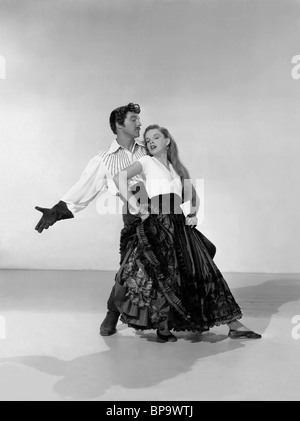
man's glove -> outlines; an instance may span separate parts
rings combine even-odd
[[[69,210],[65,202],[61,201],[60,200],[55,206],[50,209],[51,208],[43,208],[36,206],[35,209],[43,213],[42,217],[34,229],[37,230],[40,234],[44,229],[48,229],[50,225],[51,226],[56,222],[63,219],[67,219],[74,218],[74,217],[73,213]]]

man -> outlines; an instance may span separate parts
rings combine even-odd
[[[107,188],[112,194],[119,195],[113,180],[114,175],[121,171],[146,154],[146,150],[143,143],[139,143],[135,140],[140,136],[141,121],[139,116],[140,112],[140,108],[138,104],[129,103],[128,105],[119,107],[112,111],[110,117],[110,126],[116,138],[110,146],[100,151],[98,155],[91,159],[77,183],[67,192],[55,206],[51,209],[38,207],[34,208],[44,213],[42,217],[35,228],[40,233],[59,220],[73,218],[76,213],[86,208],[89,203],[94,200],[102,189]],[[108,336],[115,333],[120,313],[117,309],[114,303],[114,286],[107,303],[107,314],[100,327],[100,334],[103,336]],[[144,186],[140,175],[133,178],[129,181],[129,186],[133,193],[146,194],[140,189]],[[123,212],[123,217],[124,225],[130,224],[139,217],[128,213],[127,205]]]

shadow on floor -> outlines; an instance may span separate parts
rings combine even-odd
[[[201,340],[196,344],[191,345],[182,340],[174,344],[163,344],[155,342],[155,333],[150,333],[146,336],[151,339],[147,341],[144,337],[124,336],[118,334],[104,339],[110,349],[105,351],[89,355],[84,355],[69,361],[65,361],[49,356],[29,356],[0,359],[0,363],[11,363],[25,365],[50,375],[63,377],[54,384],[53,391],[62,399],[81,400],[100,399],[106,391],[115,386],[136,389],[147,388],[182,374],[188,373],[199,359],[233,350],[244,345],[228,339],[225,335],[215,335],[209,332],[210,337],[209,341],[204,340],[200,350]],[[219,340],[218,345],[210,343]],[[224,338],[214,338],[219,336],[224,336]]]
[[[179,339],[177,343],[158,343],[154,332],[137,333],[133,336],[122,335],[123,326],[115,336],[99,338],[100,342],[104,340],[109,349],[95,354],[81,356],[70,361],[63,361],[51,356],[26,356],[0,359],[0,363],[14,363],[29,366],[48,374],[63,377],[54,384],[54,391],[62,399],[82,400],[101,399],[106,390],[115,386],[121,386],[127,388],[146,388],[188,372],[203,358],[229,352],[245,346],[245,340],[231,340],[226,335],[209,332],[203,334],[186,332],[176,333]],[[298,280],[278,279],[264,282],[258,285],[238,288],[232,290],[237,301],[241,307],[244,315],[258,320],[260,324],[258,331],[263,334],[271,320],[272,316],[278,312],[280,307],[287,303],[300,300],[300,284]],[[218,327],[213,330],[217,331]]]

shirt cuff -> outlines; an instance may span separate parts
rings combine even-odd
[[[73,213],[74,216],[79,212],[85,209],[87,207],[84,205],[76,205],[70,202],[68,202],[62,198],[60,200],[65,202],[69,211]]]

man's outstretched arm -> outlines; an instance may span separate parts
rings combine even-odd
[[[45,229],[47,229],[55,223],[60,220],[73,218],[76,213],[86,208],[91,201],[95,198],[106,183],[106,177],[105,170],[102,159],[98,155],[90,160],[77,183],[66,193],[56,205],[51,208],[44,208],[37,206],[34,208],[43,213],[42,217],[35,228],[40,234]]]

